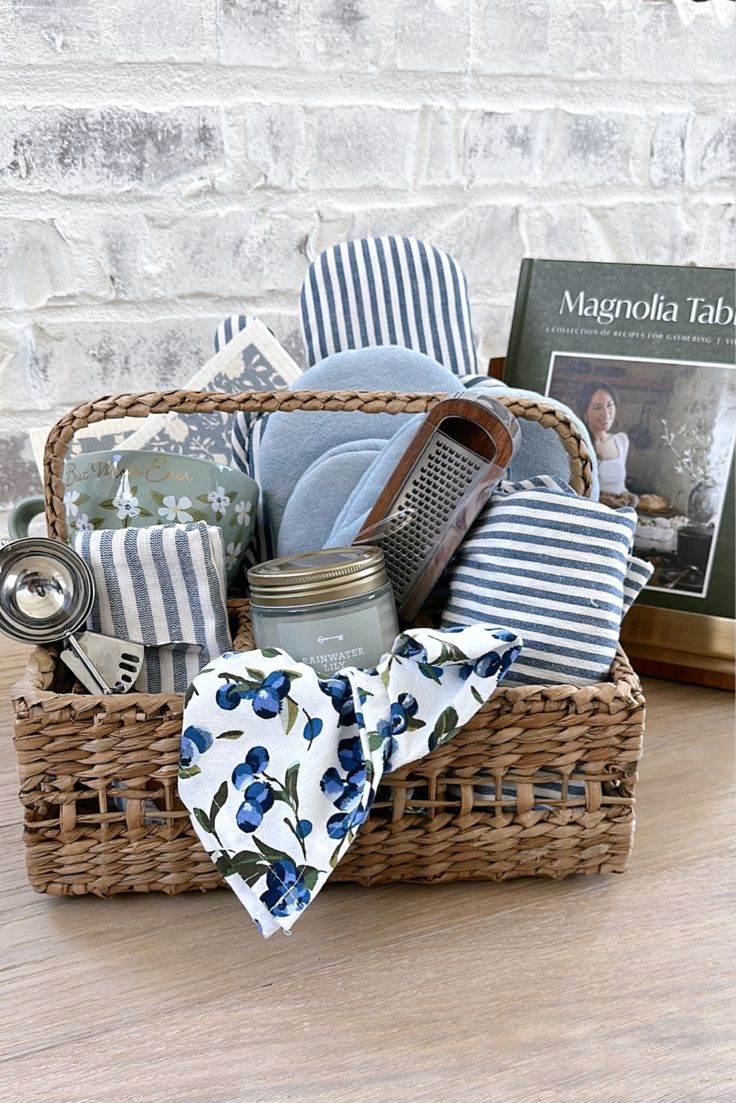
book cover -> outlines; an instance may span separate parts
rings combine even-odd
[[[504,378],[508,385],[532,389],[565,402],[584,418],[596,446],[603,500],[613,506],[630,502],[638,511],[635,552],[654,563],[654,575],[641,600],[647,605],[728,618],[734,617],[734,438],[736,433],[735,302],[735,271],[730,269],[524,259],[521,266]]]

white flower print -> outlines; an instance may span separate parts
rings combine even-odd
[[[180,443],[187,439],[189,432],[189,427],[184,418],[175,418],[167,425],[167,435],[172,439]]]
[[[217,514],[224,514],[229,506],[231,499],[227,494],[224,487],[220,486],[207,495],[207,500],[210,502],[213,512]]]
[[[226,565],[227,569],[231,569],[235,567],[242,553],[242,544],[232,542],[225,548],[226,554]]]
[[[74,524],[75,529],[80,532],[88,532],[93,531],[93,526],[87,514],[83,513],[76,520]]]
[[[182,497],[177,501],[174,495],[169,495],[163,498],[162,505],[158,510],[158,515],[171,522],[177,521],[183,523],[189,522],[193,521],[193,515],[187,511],[191,508],[192,504],[191,500],[185,496]]]
[[[127,519],[133,519],[140,515],[139,501],[137,497],[129,493],[121,492],[115,496],[112,500],[113,507],[117,510],[117,517],[122,520]]]
[[[80,492],[69,490],[64,495],[63,500],[63,504],[66,512],[70,518],[76,517],[79,511],[79,507],[76,503],[81,496]]]
[[[242,500],[235,505],[236,516],[238,524],[242,526],[248,522],[252,511],[252,503],[249,501]]]

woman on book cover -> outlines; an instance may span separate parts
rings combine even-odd
[[[629,439],[625,431],[612,432],[619,400],[612,386],[602,381],[593,381],[587,385],[581,397],[580,409],[584,421],[590,433],[597,454],[601,502],[614,508],[624,505],[637,506],[639,498],[626,489],[626,464],[629,448]]]

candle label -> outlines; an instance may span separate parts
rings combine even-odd
[[[317,610],[312,611],[309,618],[293,617],[276,624],[277,645],[295,658],[323,674],[331,674],[345,666],[366,667],[374,666],[393,643],[393,638],[386,642],[382,639],[380,611],[375,603],[366,608],[350,608],[343,611],[336,611],[325,617],[320,617]]]

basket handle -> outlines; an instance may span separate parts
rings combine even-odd
[[[52,428],[47,439],[44,455],[45,485],[45,509],[49,536],[64,541],[68,535],[63,504],[64,493],[63,466],[70,442],[78,430],[104,420],[172,413],[197,414],[218,412],[229,414],[243,412],[262,413],[302,411],[321,411],[377,413],[425,413],[440,400],[447,398],[447,393],[345,391],[249,391],[233,394],[218,392],[177,390],[165,392],[134,393],[105,397],[78,406],[62,417]],[[547,402],[494,395],[516,416],[539,423],[557,432],[570,459],[570,484],[577,493],[589,496],[592,483],[592,465],[588,450],[571,418]]]

